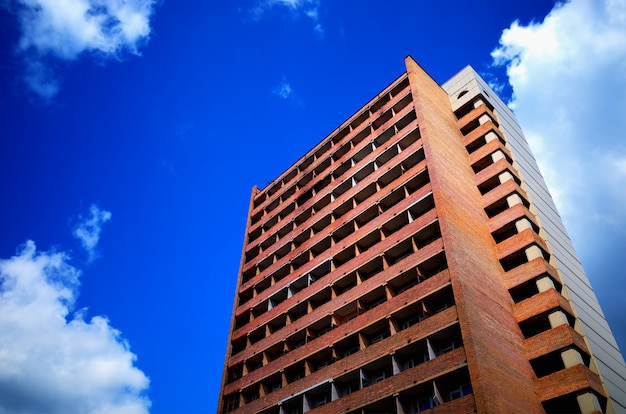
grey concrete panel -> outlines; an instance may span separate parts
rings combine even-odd
[[[596,360],[601,376],[618,412],[626,411],[626,366],[620,351],[562,221],[535,159],[514,114],[489,86],[471,67],[467,66],[442,86],[450,96],[452,107],[456,110],[480,94],[492,105],[510,149],[514,157],[525,188],[535,209],[550,249],[569,295],[577,316],[582,324],[587,342]],[[469,91],[459,99],[458,95],[465,90]]]

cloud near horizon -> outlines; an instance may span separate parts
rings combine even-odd
[[[86,309],[72,311],[77,296],[81,272],[70,264],[68,255],[62,252],[38,252],[33,241],[27,241],[13,257],[0,260],[0,413],[106,413],[143,414],[148,412],[150,401],[143,393],[148,387],[150,381],[143,372],[133,365],[136,358],[118,330],[112,327],[105,316],[95,316],[86,321]]]
[[[155,0],[14,0],[17,5],[15,9],[21,28],[21,36],[18,47],[25,59],[26,71],[24,78],[28,87],[42,98],[51,99],[59,90],[59,82],[49,63],[50,59],[69,61],[77,59],[83,53],[93,53],[104,58],[118,58],[125,52],[138,55],[138,47],[148,39],[151,31],[150,20]]]
[[[626,143],[624,136],[626,125],[626,0],[573,0],[566,3],[557,4],[542,22],[525,25],[515,22],[501,34],[499,47],[492,52],[494,63],[505,67],[514,93],[510,104],[523,128],[574,242],[584,253],[600,248],[598,244],[603,229],[618,234],[626,235],[626,167]]]

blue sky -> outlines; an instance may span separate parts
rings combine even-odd
[[[248,0],[224,2],[195,2],[139,0],[0,0],[0,175],[4,194],[0,203],[0,412],[56,412],[215,413],[251,188],[266,185],[405,70],[402,59],[410,53],[440,84],[470,63],[509,99],[530,141],[621,348],[626,348],[626,282],[622,260],[626,239],[626,143],[626,2],[577,0],[557,5],[544,0],[500,2],[495,0],[433,2],[411,1]]]

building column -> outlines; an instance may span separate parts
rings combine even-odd
[[[539,257],[544,258],[543,254],[540,248],[536,245],[532,245],[525,249],[525,253],[528,261],[531,261]]]
[[[339,391],[339,390],[336,383],[335,382],[331,382],[331,401],[333,401],[339,398],[340,398]]]
[[[590,392],[577,396],[577,401],[579,405],[582,414],[589,414],[602,413],[602,410],[598,400],[595,394]]]
[[[488,143],[498,138],[497,134],[495,132],[491,131],[485,135],[485,141]]]
[[[498,178],[501,185],[507,181],[515,179],[514,178],[512,174],[510,172],[506,171],[502,173],[498,176]]]
[[[517,221],[516,221],[515,225],[518,233],[520,233],[525,230],[528,229],[532,229],[532,226],[530,222],[527,218],[523,218]]]
[[[562,325],[569,325],[569,322],[565,314],[565,313],[560,310],[558,310],[548,315],[549,323],[550,321],[551,328],[555,328]]]
[[[397,355],[397,354],[394,353],[392,356],[392,369],[393,375],[395,375],[399,374],[402,370],[402,366]]]
[[[522,204],[522,200],[520,196],[517,194],[513,194],[509,196],[508,196],[506,200],[509,207],[510,208],[518,204]]]
[[[505,155],[504,154],[501,150],[498,150],[491,154],[492,161],[495,163],[501,159],[505,159]]]
[[[561,352],[561,357],[563,361],[565,368],[569,368],[576,365],[584,365],[584,362],[580,353],[575,349],[569,349]]]
[[[547,276],[544,276],[540,278],[535,282],[539,292],[542,292],[551,289],[556,289],[554,283],[551,278]]]
[[[396,408],[396,412],[399,414],[408,414],[401,403],[398,395],[395,396]]]

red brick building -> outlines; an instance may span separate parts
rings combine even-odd
[[[408,70],[263,190],[253,189],[218,411],[222,413],[418,413],[465,413],[620,412],[626,410],[624,362],[601,312],[582,269],[576,266],[575,254],[512,113],[469,66],[441,87],[410,57],[406,58]]]

